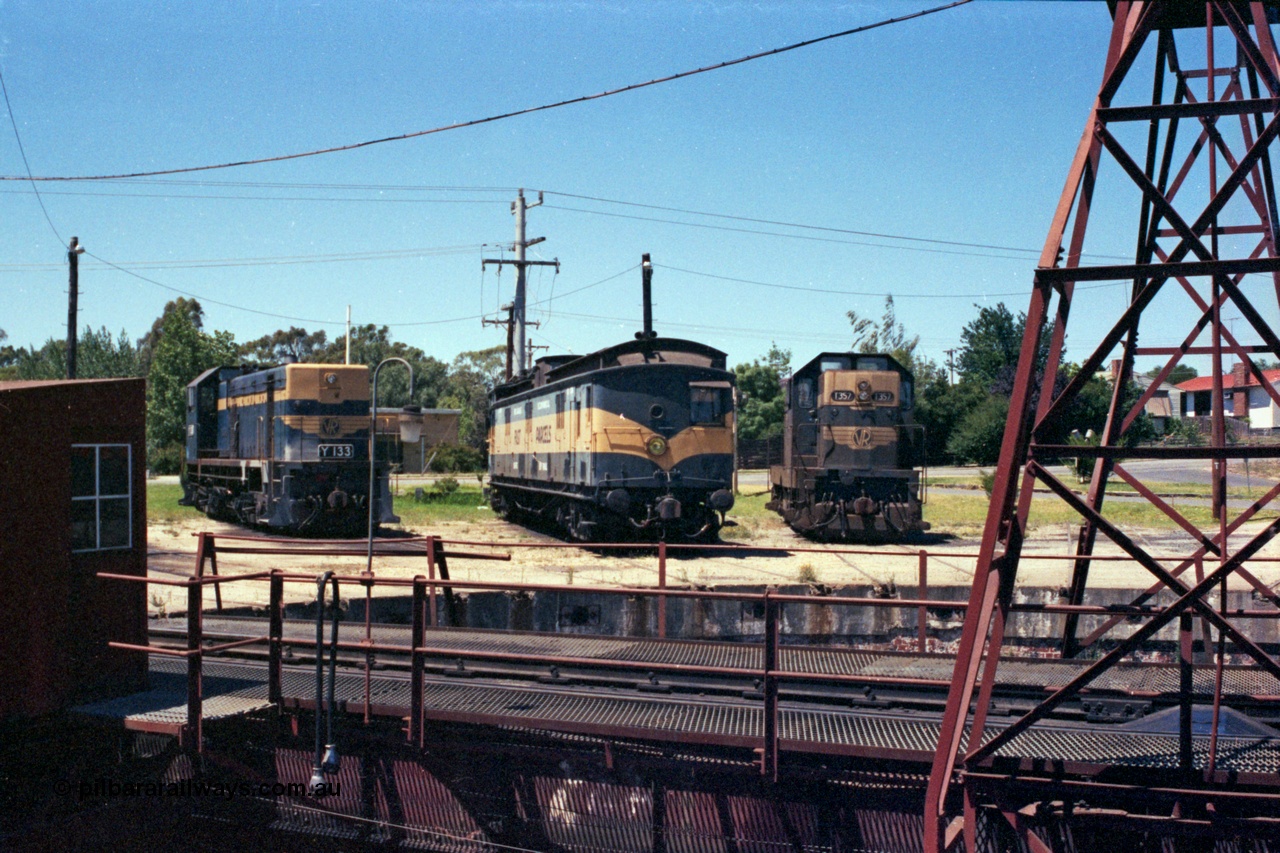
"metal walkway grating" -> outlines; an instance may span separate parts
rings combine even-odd
[[[566,657],[702,667],[758,670],[763,667],[763,646],[758,644],[705,641],[623,638],[570,634],[526,633],[453,628],[427,629],[426,645],[448,651]],[[931,680],[949,683],[953,673],[954,657],[895,652],[875,652],[844,648],[782,645],[779,649],[779,668],[789,671],[816,674]],[[1153,694],[1174,695],[1179,691],[1179,671],[1176,666],[1161,664],[1121,664],[1101,674],[1089,689],[1145,696]],[[1005,687],[1042,689],[1047,685],[1064,685],[1090,665],[1091,661],[1004,658],[998,670],[998,682]],[[1280,699],[1280,681],[1255,667],[1232,666],[1224,668],[1224,693],[1229,696],[1272,697]],[[262,618],[205,616],[203,629],[210,638],[235,638],[265,635],[268,623]],[[285,641],[298,648],[315,645],[315,622],[303,620],[285,620]],[[409,646],[409,626],[374,623],[370,630],[375,643]],[[1195,667],[1193,684],[1196,695],[1212,696],[1213,667]],[[364,624],[340,623],[340,640],[355,643],[364,638]],[[185,619],[169,619],[154,622],[152,630],[175,634],[185,633]]]
[[[763,732],[763,706],[758,701],[656,696],[613,690],[531,686],[506,682],[461,682],[446,678],[428,678],[423,689],[426,719],[721,746],[757,747]],[[780,738],[785,750],[931,761],[938,736],[938,715],[862,708],[820,707],[783,703],[779,716]],[[1000,750],[999,755],[1044,761],[1113,764],[1165,769],[1178,767],[1178,737],[1062,723],[1036,725]],[[155,656],[151,660],[152,691],[78,708],[81,713],[118,719],[137,728],[177,726],[186,721],[184,661]],[[268,709],[265,665],[245,662],[211,660],[205,664],[204,699],[207,720]],[[1226,772],[1280,773],[1280,737],[1218,737],[1218,767]],[[372,700],[383,715],[406,716],[409,708],[409,682],[406,676],[378,673],[372,676]],[[284,667],[283,690],[286,705],[313,701],[315,685],[313,667]],[[338,673],[335,695],[354,712],[363,702],[364,674],[348,671]],[[1208,737],[1193,738],[1198,765],[1207,759]],[[994,735],[1002,726],[988,726],[988,736]]]

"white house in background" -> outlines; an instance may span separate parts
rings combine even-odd
[[[1271,429],[1280,427],[1280,407],[1242,363],[1237,363],[1230,374],[1223,374],[1223,394],[1226,399],[1225,411],[1228,416],[1248,421],[1250,429]],[[1213,411],[1212,387],[1213,383],[1211,375],[1185,381],[1177,386],[1183,393],[1183,417],[1208,417]],[[1280,388],[1280,368],[1262,372],[1266,380],[1273,388]]]
[[[1159,385],[1144,406],[1144,410],[1151,419],[1157,431],[1163,433],[1167,431],[1171,419],[1183,417],[1183,392],[1180,387],[1164,382]],[[1150,377],[1141,375],[1133,375],[1130,380],[1145,393],[1154,380]],[[1113,360],[1111,367],[1111,379],[1113,386],[1120,369],[1120,360]]]

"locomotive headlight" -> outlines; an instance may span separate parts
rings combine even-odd
[[[870,382],[864,379],[858,382],[857,386],[858,390],[858,394],[857,397],[858,401],[864,403],[869,401],[871,397],[871,393],[870,392],[871,386]]]
[[[864,380],[859,381],[857,386],[860,391],[869,391],[871,386],[868,380]]]
[[[646,448],[651,455],[656,456],[660,456],[666,452],[667,448],[667,440],[661,436],[655,435],[647,441]]]

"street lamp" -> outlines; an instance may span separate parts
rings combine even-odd
[[[379,372],[383,366],[394,361],[402,364],[409,370],[409,399],[412,400],[414,382],[412,366],[404,358],[390,357],[377,364],[373,372],[370,407],[371,413],[368,454],[369,459],[368,528],[367,571],[372,574],[374,527],[374,509],[376,454],[377,407],[377,385]],[[401,441],[408,443],[418,442],[422,423],[421,407],[407,404],[399,414],[399,422]]]

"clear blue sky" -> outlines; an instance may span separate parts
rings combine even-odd
[[[478,319],[511,298],[514,274],[481,273],[481,258],[500,257],[513,238],[514,189],[546,190],[546,204],[529,212],[529,235],[547,237],[529,256],[561,260],[561,273],[531,272],[533,340],[556,351],[586,352],[630,337],[640,323],[640,254],[655,258],[655,324],[660,333],[696,339],[726,350],[732,363],[760,357],[774,340],[802,362],[818,351],[849,346],[848,309],[879,318],[886,293],[925,354],[941,362],[981,303],[1026,309],[1033,268],[1102,70],[1111,18],[1102,2],[981,3],[615,97],[450,132],[300,160],[150,180],[39,185],[51,227],[28,183],[0,182],[0,326],[18,346],[66,336],[66,239],[76,234],[91,254],[203,300],[207,329],[226,329],[244,341],[294,324],[340,336],[348,303],[356,323],[390,324],[396,337],[442,359],[504,340]],[[37,175],[96,175],[191,166],[297,152],[411,132],[614,88],[902,15],[936,3],[814,2],[170,3],[98,2],[53,8],[43,1],[5,0],[0,8],[0,65],[31,171]],[[80,324],[142,336],[174,292],[82,258]],[[744,222],[636,205],[1024,250],[985,249]],[[0,124],[0,175],[26,174],[14,133]],[[1095,253],[1131,254],[1133,224],[1090,242]],[[1068,357],[1081,358],[1096,334],[1084,314],[1073,316]],[[1124,288],[1098,294],[1103,307],[1121,310]]]

